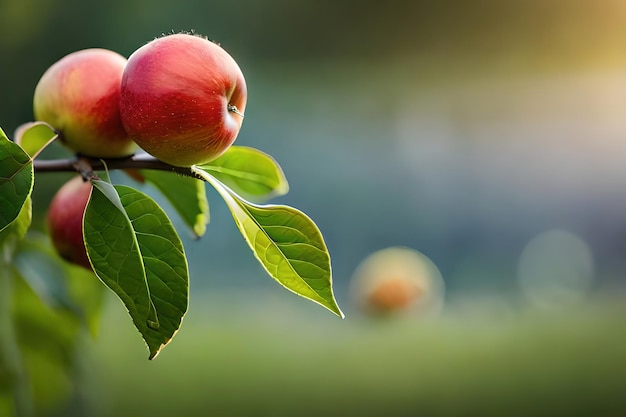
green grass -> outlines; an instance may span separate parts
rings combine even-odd
[[[489,308],[476,301],[478,308],[453,309],[437,320],[371,321],[353,314],[341,321],[320,310],[307,308],[300,298],[286,305],[276,297],[256,305],[238,297],[228,312],[214,300],[196,299],[180,333],[155,361],[150,362],[138,334],[129,326],[120,306],[110,304],[100,338],[96,342],[95,401],[98,416],[150,415],[155,416],[455,416],[626,415],[626,400],[622,391],[626,383],[626,335],[624,330],[625,302],[599,299],[571,310],[513,312],[505,308]],[[193,308],[206,303],[214,303],[202,311]]]

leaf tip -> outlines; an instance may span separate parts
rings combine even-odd
[[[290,189],[289,184],[284,176],[283,177],[275,191],[275,195],[277,196],[281,196],[286,195],[289,191]]]
[[[343,312],[336,303],[335,303],[330,306],[326,306],[330,311],[336,315],[341,319],[343,319],[345,318],[345,314]]]
[[[160,349],[154,350],[156,351],[151,350],[149,355],[148,360],[153,360],[157,357],[161,350],[161,347],[158,348]]]
[[[148,347],[149,353],[148,361],[149,360],[153,360],[158,356],[161,351],[169,342],[169,339],[167,342],[159,344],[155,344],[149,343],[145,337],[144,336],[144,340],[145,340]]]
[[[195,223],[192,228],[192,236],[193,240],[198,240],[202,237],[203,237],[206,232],[207,227],[206,226],[206,222],[199,219]]]

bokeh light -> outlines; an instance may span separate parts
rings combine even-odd
[[[443,306],[444,296],[444,282],[438,269],[430,259],[418,251],[405,247],[391,247],[374,252],[365,258],[356,269],[351,280],[351,292],[352,302],[360,311],[377,316],[402,315],[410,315],[418,317],[434,316],[440,312]]]
[[[592,285],[594,270],[593,256],[588,244],[575,234],[564,230],[549,230],[534,237],[525,247],[520,257],[518,268],[518,277],[522,293],[532,304],[542,307],[552,307],[566,305],[580,301],[587,295]]]

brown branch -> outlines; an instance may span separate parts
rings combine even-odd
[[[126,169],[148,169],[175,172],[180,175],[198,178],[189,167],[178,167],[170,165],[146,154],[140,154],[125,158],[119,158],[103,159],[80,156],[69,159],[45,160],[33,160],[34,169],[36,173],[47,172],[78,172],[87,178],[95,171]]]

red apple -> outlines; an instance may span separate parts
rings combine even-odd
[[[60,256],[68,261],[91,270],[91,266],[88,259],[83,238],[83,220],[84,212],[90,196],[92,187],[91,182],[83,180],[81,176],[76,176],[63,185],[56,194],[50,204],[47,217],[49,230],[53,245]]]
[[[136,150],[136,145],[124,130],[119,113],[119,99],[122,74],[127,61],[124,57],[110,50],[94,48],[78,51],[65,56],[48,68],[39,81],[34,92],[34,116],[38,120],[47,122],[60,132],[60,140],[70,149],[80,154],[95,157],[122,157],[130,155]]]
[[[202,37],[188,34],[174,34],[155,39],[137,50],[129,58],[122,78],[120,108],[121,118],[126,131],[139,146],[158,159],[176,166],[189,166],[208,162],[220,156],[235,140],[242,125],[247,96],[245,79],[238,65],[232,57],[217,44]]]

